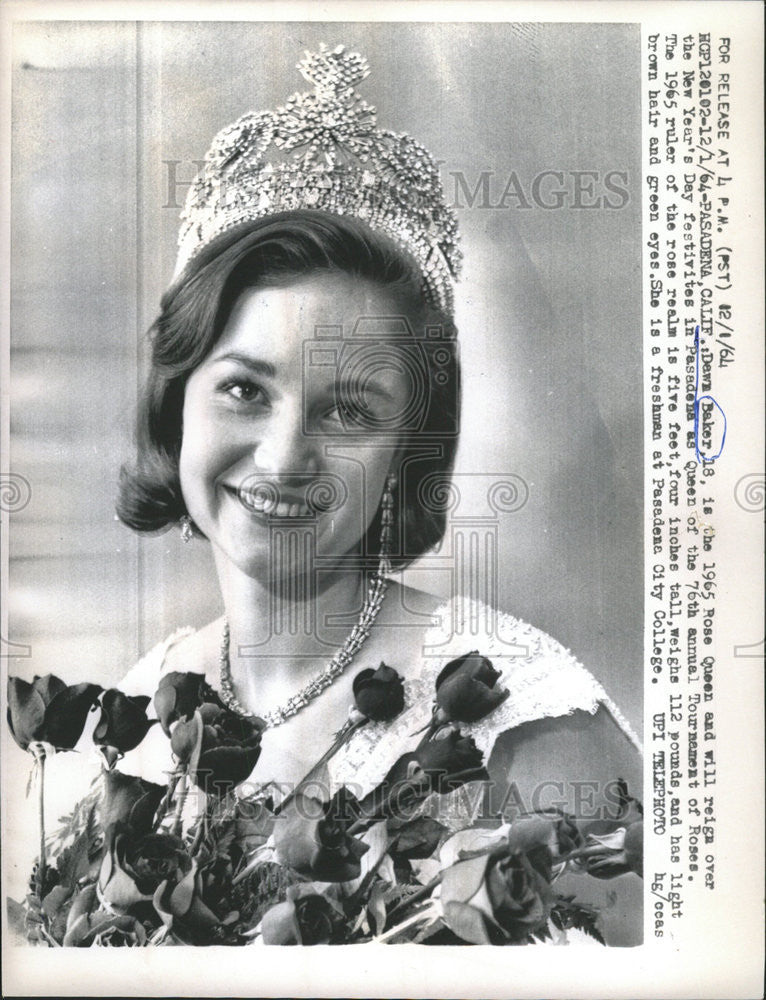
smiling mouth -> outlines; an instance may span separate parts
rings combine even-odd
[[[277,488],[269,484],[248,489],[242,488],[237,489],[226,485],[225,489],[239,500],[242,506],[250,513],[258,514],[276,518],[291,518],[306,517],[315,513],[304,500],[289,496],[285,500],[281,497]]]

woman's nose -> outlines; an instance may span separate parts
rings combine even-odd
[[[277,477],[316,471],[317,465],[314,439],[305,432],[300,408],[284,407],[273,414],[266,427],[261,426],[261,433],[254,451],[255,466],[258,472]]]

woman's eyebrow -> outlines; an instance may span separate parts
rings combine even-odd
[[[240,364],[246,367],[253,372],[262,376],[273,378],[276,376],[276,369],[273,364],[258,359],[248,355],[237,352],[228,352],[213,359],[215,362],[226,361],[232,361]]]
[[[348,399],[358,399],[370,394],[375,395],[387,401],[395,401],[395,396],[384,383],[376,379],[374,375],[356,376],[347,376],[341,375],[333,384],[334,393]],[[270,378],[276,378],[276,367],[270,363],[240,352],[232,351],[222,354],[214,359],[215,363],[228,361],[240,364],[256,374]]]

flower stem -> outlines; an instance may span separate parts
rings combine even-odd
[[[396,811],[392,808],[394,804],[401,805],[405,793],[414,795],[423,794],[428,790],[428,779],[424,777],[402,782],[391,790],[387,792],[386,796],[374,812],[361,816],[348,827],[347,834],[353,835],[366,828],[373,823],[389,817]],[[407,805],[412,804],[412,799]]]
[[[419,741],[415,751],[416,752],[424,747],[444,724],[438,722],[432,718],[426,727],[413,733],[413,736],[423,732],[424,734]]]
[[[195,856],[202,842],[204,835],[204,818],[202,815],[198,820],[197,829],[191,846],[189,852],[193,858]]]
[[[163,924],[152,935],[149,939],[149,944],[155,945],[159,945],[163,943],[169,932],[170,928]]]
[[[314,778],[317,773],[337,752],[350,738],[355,731],[369,721],[366,717],[356,721],[348,720],[338,732],[332,745],[312,767],[306,775],[300,780],[296,786],[277,807],[274,811],[276,815],[285,808],[300,791],[304,787]]]
[[[354,907],[363,902],[365,895],[377,872],[388,855],[386,850],[380,856],[375,864],[366,873],[356,891],[349,897],[348,902],[349,906]]]
[[[207,838],[209,826],[208,819],[211,808],[211,802],[207,801],[202,813],[198,820],[198,824],[192,845],[190,849],[190,854],[194,857],[198,852],[203,840]]]
[[[443,873],[440,873],[436,876],[428,883],[417,890],[408,897],[402,901],[389,912],[389,918],[396,914],[400,913],[414,903],[418,902],[430,894],[442,880]]]
[[[408,918],[401,923],[391,928],[380,935],[373,938],[374,943],[380,943],[396,935],[408,927],[425,920],[434,920],[439,916],[439,912],[435,902],[432,902],[429,906]]]
[[[180,836],[182,828],[182,814],[188,791],[188,781],[185,769],[180,775],[178,780],[182,786],[178,789],[176,785],[177,793],[173,824],[171,831],[175,836]]]
[[[152,828],[156,830],[164,819],[166,815],[174,794],[177,785],[183,772],[180,767],[169,774],[167,789],[165,794],[156,811]]]
[[[236,875],[232,880],[232,887],[236,887],[241,882],[261,863],[261,858],[262,854],[266,853],[271,849],[264,844],[255,849],[245,868]]]
[[[44,785],[45,763],[46,755],[44,749],[40,755],[36,757],[36,762],[38,769],[38,810],[40,841],[40,853],[38,873],[38,879],[40,887],[40,893],[41,899],[44,891],[46,871],[46,845],[45,826],[44,803]]]
[[[38,931],[46,941],[50,947],[61,947],[61,945],[50,933],[44,926],[40,925]]]

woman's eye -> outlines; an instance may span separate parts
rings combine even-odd
[[[346,428],[356,428],[364,426],[369,417],[366,418],[364,412],[358,407],[346,401],[341,400],[327,410],[325,417],[329,422],[341,425]]]
[[[247,380],[233,380],[226,383],[223,387],[223,391],[229,396],[241,402],[265,402],[265,395],[260,387],[256,384]]]

